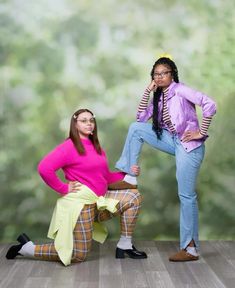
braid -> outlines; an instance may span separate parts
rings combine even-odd
[[[158,87],[156,91],[154,92],[153,97],[153,123],[152,128],[155,132],[157,136],[158,139],[160,139],[162,133],[162,129],[161,124],[158,119],[159,112],[158,109],[158,105],[162,92],[162,88]],[[161,57],[155,62],[151,71],[151,77],[153,81],[155,67],[159,65],[167,65],[172,70],[172,74],[173,80],[177,83],[179,83],[178,72],[178,70],[174,62],[170,59],[165,57]]]
[[[160,139],[162,132],[161,124],[159,123],[158,118],[158,105],[160,97],[162,92],[162,88],[157,88],[157,89],[153,94],[153,119],[152,128],[155,132],[157,136],[158,139]]]

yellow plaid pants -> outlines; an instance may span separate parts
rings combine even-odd
[[[85,260],[87,255],[91,248],[92,240],[92,235],[94,219],[100,222],[105,221],[114,217],[120,215],[120,225],[121,235],[126,236],[132,236],[135,226],[140,209],[142,200],[142,197],[137,189],[126,189],[124,190],[110,190],[106,193],[105,197],[119,200],[119,203],[117,205],[117,211],[113,214],[107,210],[99,211],[96,206],[96,204],[84,205],[76,224],[73,232],[74,240],[72,262],[81,262]],[[39,259],[45,260],[56,261],[60,261],[60,260],[53,243],[37,245],[36,244],[34,256]]]

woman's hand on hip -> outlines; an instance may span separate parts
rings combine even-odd
[[[69,189],[68,193],[75,193],[81,189],[82,184],[80,182],[76,181],[72,181],[70,182],[69,183]]]
[[[199,130],[197,131],[185,131],[181,139],[182,142],[188,142],[192,140],[198,140],[203,138],[203,135],[201,135]]]
[[[131,167],[131,172],[135,174],[137,176],[141,175],[140,174],[140,167],[138,165],[134,165],[132,166]]]

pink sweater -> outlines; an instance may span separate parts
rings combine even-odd
[[[102,149],[102,155],[97,153],[92,143],[89,139],[82,139],[82,142],[86,151],[86,155],[79,155],[71,139],[67,139],[48,154],[41,160],[38,166],[38,171],[45,183],[60,194],[64,195],[68,193],[69,184],[60,180],[56,173],[57,170],[62,169],[66,180],[71,181],[78,181],[87,186],[99,196],[104,196],[107,191],[108,184],[121,180],[124,178],[125,173],[121,172],[109,172],[108,162],[104,151]]]

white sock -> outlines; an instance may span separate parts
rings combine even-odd
[[[122,236],[121,234],[121,236],[118,243],[117,242],[117,247],[121,249],[132,249],[132,237],[130,236]]]
[[[191,247],[189,245],[186,249],[188,253],[194,256],[198,256],[198,255],[197,251],[195,247]]]
[[[133,185],[137,185],[137,180],[136,176],[132,176],[128,174],[127,173],[123,179],[124,181]]]
[[[33,242],[31,241],[28,242],[22,246],[22,247],[19,251],[20,254],[27,257],[33,257],[34,255],[35,246]]]

